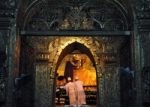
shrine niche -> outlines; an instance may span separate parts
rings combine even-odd
[[[120,103],[119,98],[120,98],[119,89],[119,71],[118,73],[119,66],[119,62],[118,53],[122,43],[124,43],[124,38],[120,37],[117,38],[113,37],[101,37],[103,38],[95,37],[87,37],[81,36],[83,37],[44,37],[46,38],[38,37],[28,37],[31,45],[34,41],[34,46],[37,51],[35,69],[36,67],[36,92],[35,99],[37,99],[35,103],[37,105],[43,106],[46,104],[50,105],[56,101],[56,107],[60,104],[57,99],[57,97],[49,97],[55,95],[56,91],[56,87],[66,84],[66,77],[70,75],[73,79],[75,75],[79,76],[84,83],[84,87],[87,93],[93,93],[93,97],[88,97],[87,104],[97,105],[101,104],[102,105],[115,105],[119,107]],[[66,104],[67,104],[67,98],[65,95],[66,100],[63,99],[61,103]],[[45,100],[45,104],[41,102],[39,102]],[[41,87],[45,87],[44,89]],[[62,95],[64,95],[64,91],[63,93]],[[66,101],[66,103],[63,102]]]
[[[65,57],[61,63],[61,64],[58,69],[57,71],[58,75],[58,77],[60,76],[64,76],[65,78],[69,77],[73,77],[72,78],[73,81],[75,76],[76,78],[76,76],[80,78],[81,81],[82,79],[84,86],[96,86],[96,70],[92,63],[86,54],[77,53],[79,54],[68,55]],[[71,69],[68,69],[69,68]]]
[[[64,86],[67,82],[67,78],[70,77],[71,77],[73,81],[75,81],[75,77],[78,77],[83,83],[84,90],[86,95],[86,104],[89,105],[96,105],[97,103],[97,94],[96,96],[97,88],[97,83],[96,68],[92,65],[94,65],[91,61],[89,57],[85,54],[82,53],[78,50],[74,50],[73,52],[65,56],[62,61],[59,67],[58,68],[57,72],[56,85],[56,97],[55,99],[56,107],[62,104],[67,105],[69,104],[69,99],[67,95],[65,90],[60,87]]]

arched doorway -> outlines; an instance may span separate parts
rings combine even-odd
[[[24,14],[25,18],[20,18],[21,21],[25,20],[23,24],[19,23],[21,31],[21,35],[33,36],[36,35],[41,36],[46,35],[50,35],[50,39],[52,36],[52,40],[46,40],[50,43],[44,42],[40,42],[38,46],[34,46],[38,49],[37,54],[38,59],[42,59],[42,63],[35,64],[35,69],[36,74],[35,79],[36,83],[35,84],[35,107],[42,106],[46,106],[48,105],[53,106],[54,100],[52,96],[54,96],[55,89],[56,75],[57,67],[61,61],[60,59],[65,58],[61,54],[62,50],[70,44],[77,42],[86,46],[90,51],[92,55],[95,62],[95,66],[97,73],[97,81],[98,85],[97,89],[99,90],[98,97],[99,95],[98,102],[98,106],[120,106],[119,95],[119,85],[118,87],[119,82],[117,68],[118,70],[119,65],[118,61],[120,57],[116,54],[114,49],[118,49],[120,48],[118,44],[123,41],[115,42],[120,40],[115,36],[122,35],[126,36],[126,30],[127,32],[127,36],[131,36],[130,31],[128,35],[128,30],[131,30],[129,23],[131,21],[126,12],[125,7],[121,3],[114,1],[96,1],[98,0],[93,1],[78,3],[81,5],[74,5],[66,4],[70,6],[61,5],[61,3],[44,0],[46,1],[36,1],[31,4],[27,9]],[[111,39],[107,38],[108,35],[114,36],[116,40],[113,44]],[[77,36],[81,36],[79,37],[70,37],[70,33],[73,29],[72,35]],[[44,37],[38,40],[43,40],[49,37]],[[63,11],[67,14],[58,14]],[[95,31],[91,34],[87,33],[90,31]],[[65,34],[69,37],[63,37]],[[56,37],[59,35],[63,36],[61,37]],[[65,41],[66,42],[62,42],[61,39]],[[84,35],[88,34],[88,37]],[[83,35],[86,37],[81,37]],[[95,37],[92,34],[96,35]],[[101,37],[96,37],[96,36],[100,36]],[[66,39],[69,38],[69,40]]]
[[[77,42],[74,42],[65,47],[62,51],[59,57],[60,57],[58,61],[58,68],[56,71],[56,76],[57,74],[56,81],[56,97],[55,99],[56,107],[58,106],[58,107],[62,106],[67,105],[69,104],[69,100],[67,94],[66,96],[66,91],[61,88],[60,87],[64,86],[67,82],[67,77],[71,77],[73,81],[76,76],[82,81],[83,81],[84,90],[86,95],[86,101],[87,105],[90,105],[97,106],[96,103],[98,97],[96,93],[97,93],[97,80],[95,63],[94,58],[89,49],[85,46],[84,45]],[[63,56],[65,57],[62,57]]]
[[[97,100],[97,106],[104,105],[115,105],[119,106],[120,105],[119,96],[119,71],[118,73],[119,61],[118,51],[120,48],[120,44],[122,44],[124,40],[121,36],[116,39],[116,37],[102,37],[104,38],[96,37],[87,37],[81,36],[79,37],[56,37],[55,39],[50,37],[47,37],[47,39],[43,39],[43,42],[49,41],[48,45],[47,45],[42,49],[46,49],[46,47],[48,47],[47,52],[40,53],[37,55],[40,62],[38,62],[35,66],[36,70],[35,79],[35,99],[37,99],[35,103],[37,107],[38,106],[51,105],[51,106],[55,105],[55,97],[51,97],[51,96],[55,96],[56,88],[56,83],[57,71],[62,62],[66,55],[70,54],[79,53],[79,52],[88,56],[88,57],[92,63],[93,68],[96,69]],[[40,102],[42,101],[47,101],[44,103]],[[41,46],[39,45],[38,50]]]

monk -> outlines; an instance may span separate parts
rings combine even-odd
[[[66,92],[69,97],[69,101],[71,106],[75,106],[77,102],[76,99],[75,88],[75,84],[71,81],[71,77],[68,77],[67,81],[68,79],[68,82],[65,86]]]
[[[81,80],[80,81],[78,77],[75,77],[75,79],[74,83],[76,87],[76,90],[77,102],[78,105],[85,105],[86,103],[86,98],[85,93],[83,87],[83,82]]]

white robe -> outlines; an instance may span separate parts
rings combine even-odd
[[[67,94],[69,97],[70,106],[71,105],[76,105],[77,102],[76,101],[75,86],[76,85],[72,82],[70,82],[66,84],[65,87]]]
[[[74,83],[76,87],[77,101],[78,105],[86,104],[86,98],[85,93],[83,87],[83,82],[79,80],[75,81]]]

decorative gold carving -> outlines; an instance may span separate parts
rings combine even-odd
[[[49,61],[50,55],[50,53],[38,53],[36,57],[36,61]]]
[[[117,64],[117,58],[115,54],[103,54],[102,59],[103,57],[103,62],[107,65],[112,65]]]
[[[82,29],[93,29],[93,24],[91,20],[87,20],[89,19],[85,17],[83,17],[83,21],[81,23]]]
[[[67,18],[62,21],[62,23],[60,23],[60,29],[64,30],[67,29],[72,29],[76,30],[80,29],[87,30],[93,29],[93,22],[90,20],[87,19],[89,18],[83,17],[83,19],[77,20],[71,20],[70,22],[68,18]]]
[[[72,28],[71,24],[67,18],[65,19],[64,19],[60,26],[60,29],[71,29]]]

